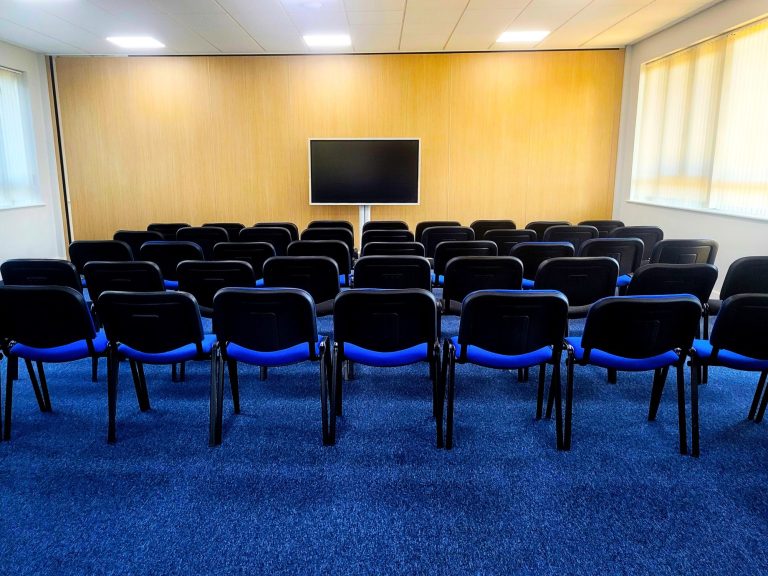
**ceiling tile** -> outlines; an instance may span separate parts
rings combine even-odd
[[[352,40],[352,44],[355,52],[388,52],[397,51],[399,46],[401,29],[399,24],[394,25],[368,26],[350,26]]]
[[[378,25],[401,24],[403,20],[403,11],[355,11],[353,12],[347,12],[347,18],[350,26],[361,25]]]
[[[348,12],[357,11],[403,11],[405,8],[406,0],[343,0],[345,7]]]

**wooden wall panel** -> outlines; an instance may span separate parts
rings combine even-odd
[[[611,213],[624,51],[583,51],[424,55],[99,58],[59,57],[56,62],[63,140],[75,239],[107,238],[118,228],[143,228],[151,221],[185,221],[195,224],[216,220],[241,221],[247,225],[266,220],[293,220],[302,228],[312,219],[343,218],[357,223],[357,207],[321,207],[308,205],[307,140],[312,137],[420,137],[422,142],[421,205],[372,208],[373,218],[407,220],[413,227],[419,220],[451,218],[467,223],[477,218],[511,217],[521,225],[532,219],[573,219],[609,217]]]

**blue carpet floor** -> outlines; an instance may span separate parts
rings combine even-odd
[[[545,574],[756,574],[768,572],[768,423],[756,425],[745,419],[758,376],[713,368],[708,385],[702,387],[702,455],[700,460],[678,455],[675,386],[670,374],[656,423],[646,421],[651,374],[620,374],[618,385],[607,385],[603,370],[577,367],[573,446],[568,454],[555,451],[553,421],[534,421],[536,369],[528,383],[518,383],[513,373],[466,366],[457,370],[455,449],[449,451],[434,449],[434,425],[430,413],[430,387],[426,366],[377,370],[358,366],[355,380],[345,385],[345,408],[335,448],[321,446],[318,366],[309,364],[272,370],[267,382],[259,382],[256,368],[241,367],[242,414],[234,417],[227,386],[222,447],[207,447],[209,380],[208,363],[190,364],[186,383],[172,383],[167,367],[147,367],[152,411],[139,413],[127,365],[121,370],[117,445],[106,444],[106,378],[103,360],[98,384],[91,383],[88,360],[64,366],[47,366],[53,413],[39,413],[24,366],[15,388],[13,441],[0,443],[0,573],[5,574]],[[444,334],[456,334],[456,319],[444,319]]]

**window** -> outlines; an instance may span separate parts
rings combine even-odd
[[[37,180],[37,171],[35,150],[32,134],[31,118],[23,73],[0,67],[0,208],[9,208],[36,204],[40,202]]]
[[[642,65],[630,198],[637,201],[768,219],[768,73],[768,20],[764,20]]]

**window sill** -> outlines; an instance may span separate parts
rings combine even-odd
[[[661,204],[647,201],[637,200],[626,200],[627,203],[658,208],[703,214],[711,216],[723,217],[768,223],[768,217],[751,216],[742,214],[726,212],[708,209],[685,207]]]

